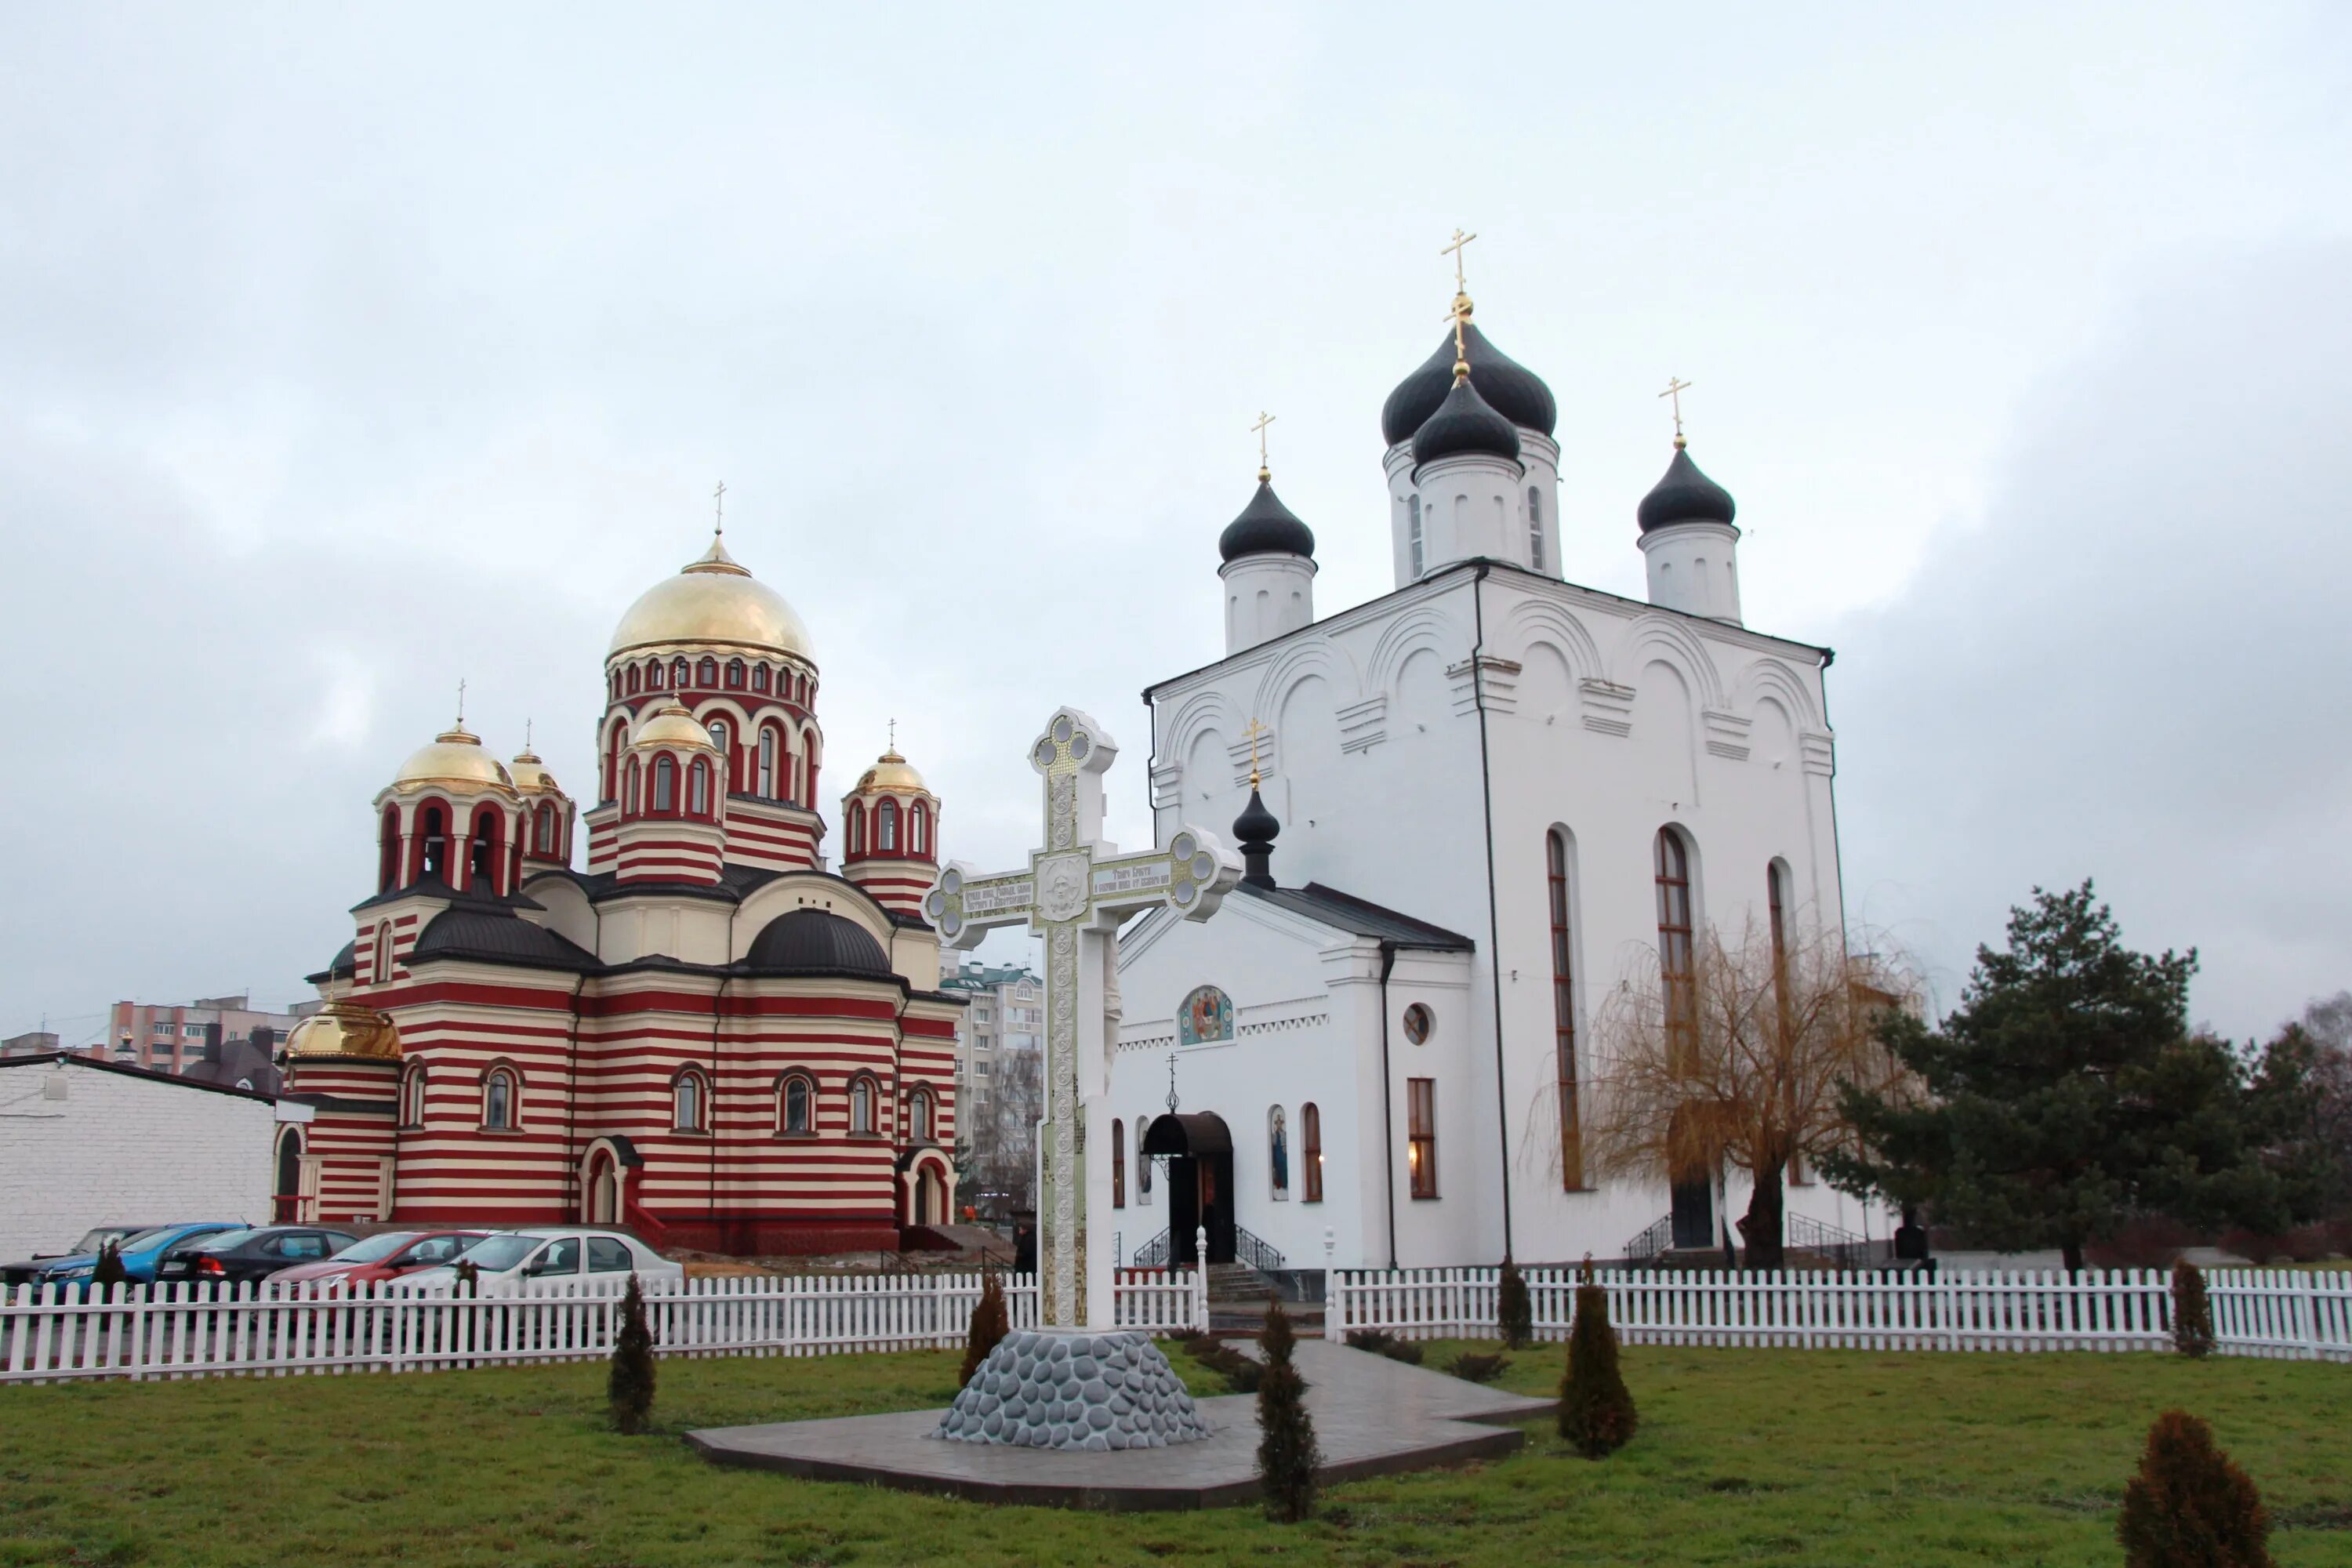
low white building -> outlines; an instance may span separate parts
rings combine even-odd
[[[310,1109],[246,1091],[62,1053],[0,1059],[0,1260],[62,1253],[90,1229],[105,1225],[216,1221],[270,1222],[276,1134],[279,1121],[308,1120]]]

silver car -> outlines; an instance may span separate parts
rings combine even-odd
[[[589,1227],[546,1226],[503,1232],[486,1237],[449,1264],[412,1272],[399,1281],[405,1287],[446,1288],[459,1277],[457,1264],[471,1264],[482,1295],[599,1295],[621,1293],[632,1271],[644,1279],[683,1278],[683,1266],[662,1257],[640,1240],[620,1232]]]

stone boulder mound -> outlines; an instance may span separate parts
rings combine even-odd
[[[944,1415],[935,1436],[949,1440],[1060,1449],[1103,1450],[1165,1447],[1202,1439],[1211,1433],[1163,1353],[1139,1331],[1100,1333],[1018,1330],[1001,1341]]]

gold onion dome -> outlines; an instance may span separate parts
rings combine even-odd
[[[394,1021],[389,1015],[347,1000],[336,1000],[297,1023],[287,1037],[286,1048],[290,1057],[298,1058],[339,1058],[373,1059],[398,1059],[404,1051]]]
[[[404,789],[440,784],[467,788],[488,785],[513,788],[513,780],[505,767],[481,747],[479,738],[457,723],[438,735],[432,742],[411,753],[396,773],[393,787]]]
[[[929,793],[921,774],[893,748],[886,752],[859,777],[854,793],[861,795],[877,793]]]
[[[781,594],[756,580],[728,554],[721,541],[715,537],[708,552],[638,597],[622,618],[611,640],[608,658],[635,649],[670,645],[720,645],[772,654],[788,654],[814,662],[813,647],[805,624]]]
[[[708,730],[692,717],[675,697],[667,698],[640,722],[631,742],[634,747],[683,747],[715,752],[717,748]]]
[[[562,793],[560,786],[544,766],[542,760],[532,751],[527,748],[512,759],[511,776],[517,788],[527,793]]]

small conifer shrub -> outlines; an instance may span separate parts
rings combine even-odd
[[[1507,1258],[1502,1265],[1498,1288],[1498,1332],[1507,1348],[1513,1350],[1522,1349],[1533,1341],[1533,1315],[1531,1296],[1524,1278],[1512,1260]]]
[[[94,1263],[91,1279],[92,1285],[102,1290],[109,1287],[119,1287],[127,1284],[127,1272],[121,1260],[119,1242],[110,1241],[104,1244]]]
[[[624,1434],[643,1433],[649,1422],[656,1393],[656,1366],[644,1299],[636,1273],[631,1272],[621,1305],[621,1321],[614,1350],[608,1385],[608,1397],[614,1426]]]
[[[1465,1352],[1457,1354],[1445,1369],[1449,1374],[1457,1378],[1481,1384],[1493,1381],[1511,1364],[1507,1356]]]
[[[1604,1458],[1632,1439],[1637,1426],[1637,1413],[1618,1365],[1618,1339],[1609,1321],[1606,1291],[1595,1282],[1589,1255],[1580,1272],[1573,1326],[1570,1339],[1566,1373],[1561,1386],[1558,1418],[1560,1436],[1579,1453],[1591,1460]]]
[[[2200,1359],[2212,1352],[2217,1345],[2207,1288],[2201,1271],[2184,1258],[2175,1262],[2171,1281],[2172,1336],[2176,1349],[2184,1355]]]
[[[452,1294],[470,1298],[479,1295],[479,1268],[468,1259],[461,1258],[456,1262]]]
[[[1295,1337],[1290,1321],[1278,1300],[1270,1297],[1261,1344],[1265,1359],[1257,1387],[1257,1416],[1262,1434],[1256,1461],[1269,1519],[1292,1523],[1308,1518],[1314,1510],[1319,1448],[1305,1401],[1306,1385],[1294,1363]]]
[[[969,1322],[966,1349],[959,1378],[959,1386],[968,1384],[998,1342],[1010,1332],[1009,1314],[999,1275],[992,1269],[984,1274],[981,1294],[975,1304]]]
[[[2137,1474],[2127,1483],[2118,1527],[2126,1568],[2272,1568],[2273,1561],[2265,1545],[2271,1524],[2253,1481],[2214,1446],[2208,1424],[2176,1409],[2160,1415],[2152,1426]]]

